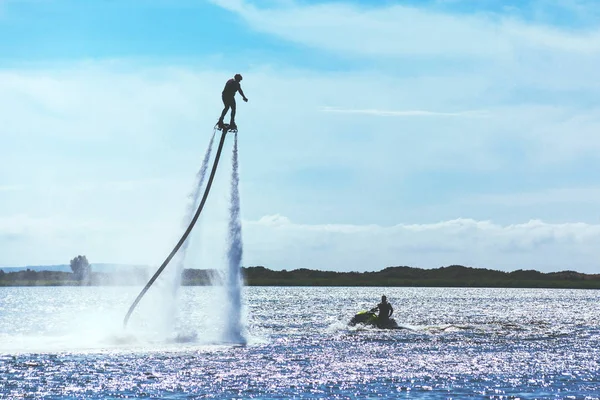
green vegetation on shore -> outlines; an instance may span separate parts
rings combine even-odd
[[[453,265],[434,269],[425,269],[409,267],[391,267],[375,272],[339,272],[304,269],[276,271],[260,266],[244,268],[242,272],[247,286],[372,286],[395,287],[491,287],[524,288],[573,288],[600,289],[600,274],[585,274],[572,271],[545,273],[533,270],[520,270],[509,272]],[[143,284],[149,277],[143,270],[137,270],[135,274],[104,273],[88,272],[83,280],[81,274],[57,271],[37,271],[29,270],[6,273],[0,269],[0,286],[59,286],[90,285],[94,286]],[[185,269],[182,276],[182,284],[186,286],[199,286],[211,284],[211,280],[218,282],[218,275],[213,270]]]
[[[292,271],[272,271],[262,267],[256,267],[245,269],[245,275],[248,285],[255,286],[369,286],[402,287],[505,287],[528,288],[600,288],[600,275],[591,275],[568,271],[549,273],[543,273],[532,270],[519,270],[511,272],[505,272],[480,268],[474,268],[456,265],[434,269],[425,269],[409,267],[391,267],[375,272],[335,272],[300,269]]]

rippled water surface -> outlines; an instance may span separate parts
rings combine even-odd
[[[219,288],[184,287],[175,302],[166,287],[142,300],[125,331],[121,320],[140,288],[82,288],[0,288],[0,398],[168,398],[363,398],[368,397],[442,399],[596,399],[600,398],[600,291],[578,290],[426,288],[245,288],[244,295],[247,345],[222,342],[226,319],[226,299]],[[346,324],[355,312],[373,307],[385,293],[395,309],[394,317],[405,329],[392,331],[364,328],[349,328]]]

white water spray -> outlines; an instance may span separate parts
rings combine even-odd
[[[242,287],[241,262],[243,253],[242,230],[240,212],[239,179],[238,166],[238,136],[236,131],[234,141],[232,163],[230,210],[230,216],[228,234],[228,269],[226,275],[226,286],[228,301],[227,319],[224,339],[229,342],[245,344],[246,340],[244,336],[242,322],[242,302],[241,295]]]
[[[167,302],[164,308],[164,325],[165,334],[175,326],[176,318],[178,309],[177,304],[177,298],[185,265],[187,251],[190,241],[189,236],[182,245],[174,260],[175,264],[175,268],[165,275],[167,282],[167,286],[170,286],[171,297]],[[184,229],[188,226],[197,208],[200,197],[203,192],[203,188],[214,141],[215,133],[213,132],[206,151],[200,168],[196,175],[194,188],[188,196],[188,203],[186,212],[182,221],[182,225]]]
[[[182,222],[182,225],[184,229],[188,226],[198,206],[198,203],[200,196],[203,192],[202,190],[212,150],[215,135],[214,131],[204,156],[200,169],[196,175],[196,182],[193,191],[188,196],[189,201],[186,214]],[[189,237],[179,250],[179,254],[177,260],[175,272],[175,276],[173,288],[174,294],[177,292],[181,283],[181,276],[184,268],[187,251],[190,242]]]

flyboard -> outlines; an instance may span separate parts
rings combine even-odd
[[[237,133],[237,126],[231,127],[231,130],[229,124],[217,124],[213,129],[222,131],[218,148],[210,175],[202,198],[196,211],[189,225],[176,245],[164,261],[139,294],[130,307],[123,321],[123,326],[126,327],[129,319],[133,311],[144,295],[156,280],[183,244],[191,232],[199,217],[202,211],[210,190],[217,168],[227,132],[233,132]]]
[[[234,124],[233,126],[229,124],[223,124],[217,123],[214,128],[214,129],[222,131],[224,135],[227,132],[231,132],[236,133],[238,132],[237,125]]]

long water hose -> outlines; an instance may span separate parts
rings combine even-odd
[[[201,213],[207,198],[215,175],[227,132],[227,129],[223,129],[223,131],[208,182],[199,206],[188,227],[179,241],[171,252],[143,289],[142,290],[130,307],[124,319],[123,324],[125,328],[131,315],[138,303],[154,282],[166,267],[171,260],[185,241],[190,233]]]

